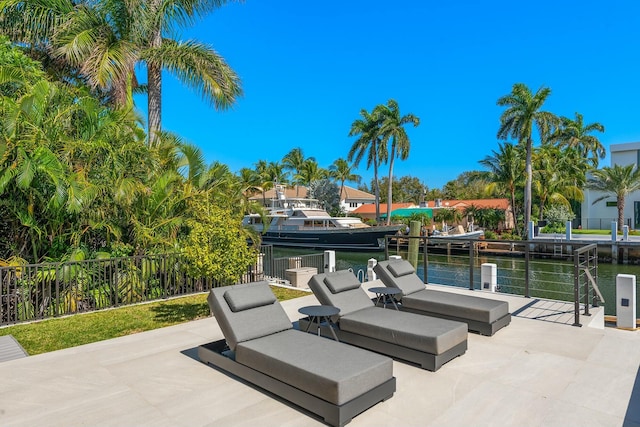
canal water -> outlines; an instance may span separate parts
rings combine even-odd
[[[573,301],[573,264],[566,261],[548,259],[536,260],[530,261],[529,287],[531,297],[535,297],[567,301]],[[477,256],[474,260],[473,279],[474,287],[479,290],[481,285],[480,272],[482,263],[493,263],[497,265],[497,281],[500,292],[520,295],[524,295],[525,288],[524,273],[524,260],[520,258],[492,256]],[[428,259],[428,282],[433,283],[468,288],[470,284],[469,274],[470,270],[468,255],[439,255],[430,253]],[[605,314],[615,316],[615,281],[618,274],[640,275],[640,265],[599,263],[597,283],[604,298]],[[352,269],[356,273],[366,274],[367,262],[370,258],[384,260],[384,252],[336,252],[336,270]],[[288,257],[307,254],[316,254],[322,251],[316,250],[274,248],[274,257]],[[417,269],[418,276],[425,278],[421,258]],[[640,307],[640,289],[636,288],[637,307]]]

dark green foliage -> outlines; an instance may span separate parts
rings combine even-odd
[[[312,181],[309,189],[311,198],[319,199],[322,207],[331,215],[334,216],[341,214],[339,191],[340,191],[339,187],[333,182],[327,179]]]

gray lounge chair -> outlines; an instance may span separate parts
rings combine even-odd
[[[461,321],[467,323],[470,331],[477,332],[483,335],[491,336],[500,329],[508,325],[511,319],[507,302],[478,297],[428,289],[416,273],[411,263],[405,260],[380,261],[373,269],[378,277],[386,286],[399,288],[402,292],[400,310],[453,320]]]
[[[371,352],[293,329],[291,322],[266,282],[260,282],[212,289],[208,297],[209,305],[226,339],[199,346],[198,356],[201,361],[234,375],[322,417],[330,425],[341,426],[349,422],[353,417],[379,402],[391,398],[395,390],[395,379],[392,372],[393,367],[391,359]]]
[[[467,346],[467,324],[376,307],[363,289],[353,273],[345,270],[329,273],[317,274],[310,279],[309,286],[321,304],[338,307],[341,311],[334,321],[338,327],[336,333],[341,341],[401,359],[420,364],[425,369],[435,371],[448,361],[465,353]],[[300,329],[307,329],[309,318],[304,318],[300,320]],[[322,333],[328,335],[328,328],[321,329]]]

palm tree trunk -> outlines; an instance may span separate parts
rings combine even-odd
[[[376,223],[378,223],[380,218],[380,191],[378,179],[378,169],[377,160],[375,157],[373,162],[374,166],[374,171],[375,191],[375,195],[376,217]]]
[[[148,87],[148,135],[150,147],[154,145],[158,137],[158,134],[161,129],[161,78],[162,64],[152,61],[147,61]],[[162,43],[162,37],[160,23],[154,30],[154,34],[152,35],[151,48],[159,48]],[[155,12],[159,8],[160,0],[151,0],[151,7]]]
[[[157,139],[158,134],[161,129],[161,68],[158,64],[152,63],[148,63],[148,130],[149,134],[148,136],[150,146],[154,146]]]
[[[618,231],[622,231],[623,230],[624,220],[624,211],[626,202],[625,197],[624,195],[619,195],[618,198]]]
[[[342,178],[341,183],[339,197],[339,201],[342,202],[342,196],[344,189],[344,184],[345,180],[343,179]],[[345,198],[345,206],[346,204],[346,196]],[[346,213],[346,208],[345,211],[345,216],[347,216]]]
[[[387,212],[386,225],[390,225],[390,218],[392,199],[392,188],[393,170],[395,154],[394,150],[392,150],[390,162],[388,181],[387,202]]]
[[[513,217],[514,227],[515,230],[518,230],[517,216],[516,207],[515,202],[516,204],[515,195],[515,187],[511,187],[511,209]],[[506,219],[506,215],[505,216],[505,221]],[[505,213],[506,214],[506,210]]]
[[[526,181],[524,198],[525,200],[525,217],[524,232],[523,234],[527,240],[534,236],[528,236],[528,229],[531,217],[532,197],[531,198],[532,190],[532,141],[531,137],[527,137],[526,154]]]

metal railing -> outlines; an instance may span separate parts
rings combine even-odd
[[[22,266],[0,267],[0,325],[4,325],[96,310],[202,292],[221,285],[216,279],[209,277],[191,277],[186,272],[185,263],[180,255],[151,255],[54,263],[31,264]],[[269,247],[261,247],[261,253],[256,264],[250,267],[247,273],[240,278],[241,283],[263,280],[265,276],[264,263],[269,264],[272,253]]]
[[[610,230],[612,221],[618,221],[618,218],[576,218],[572,220],[572,226],[574,229],[580,227],[584,229]],[[628,225],[631,229],[632,225],[632,218],[624,218],[624,225]]]
[[[584,308],[584,315],[589,316],[589,306],[592,302],[594,307],[598,306],[599,302],[605,303],[604,298],[597,284],[597,267],[598,257],[596,244],[591,244],[581,247],[574,251],[573,259],[574,271],[574,326],[582,326],[580,323],[580,290],[583,286]]]
[[[503,293],[573,302],[578,314],[582,291],[585,314],[589,314],[589,303],[597,307],[598,301],[604,301],[597,284],[597,245],[564,242],[460,239],[456,238],[431,238],[423,236],[386,236],[385,259],[392,255],[401,255],[405,260],[409,258],[409,240],[418,239],[418,253],[413,255],[416,262],[418,274],[422,277],[425,283],[435,283],[467,288],[471,290],[481,289],[481,264],[489,262],[498,264],[498,290]]]

